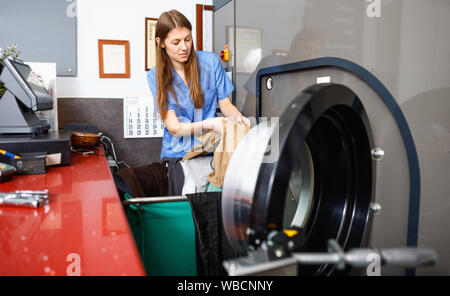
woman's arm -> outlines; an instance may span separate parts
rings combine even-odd
[[[164,121],[165,125],[170,133],[174,136],[180,137],[195,134],[200,134],[204,130],[213,130],[219,133],[223,132],[222,131],[222,127],[223,119],[222,117],[211,118],[200,122],[186,123],[179,122],[179,121],[174,110],[168,110],[166,117]],[[250,120],[242,115],[238,109],[234,106],[228,98],[219,101],[219,106],[222,113],[225,117],[230,117],[234,119],[239,122],[244,122],[247,126],[251,126]]]
[[[232,104],[229,98],[230,97],[228,97],[224,99],[219,101],[219,106],[222,113],[225,117],[231,117],[235,119],[235,120],[239,122],[243,122],[250,127],[250,120],[242,115],[240,111]]]
[[[200,134],[204,130],[213,130],[220,133],[222,132],[222,123],[223,117],[218,117],[205,120],[200,122],[186,123],[179,122],[174,110],[168,110],[164,123],[168,130],[173,136],[180,137],[195,134]]]

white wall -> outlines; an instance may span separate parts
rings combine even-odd
[[[150,93],[146,79],[145,64],[145,17],[158,18],[162,12],[173,9],[178,10],[186,16],[192,24],[194,40],[196,40],[196,15],[195,4],[212,4],[212,0],[114,0],[77,0],[77,55],[78,73],[77,77],[57,77],[58,98],[70,97],[115,98],[122,98],[126,96],[146,95]],[[130,44],[130,78],[99,78],[98,43],[98,39],[128,40]]]

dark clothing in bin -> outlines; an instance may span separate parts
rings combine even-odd
[[[182,195],[182,192],[184,184],[184,174],[183,169],[180,163],[181,158],[162,158],[161,163],[168,169],[168,196],[177,196]]]
[[[133,197],[145,197],[168,196],[168,185],[167,168],[164,164],[158,163],[153,163],[148,165],[131,167],[119,170],[116,174],[118,176],[131,188]]]
[[[127,194],[133,198],[135,197],[133,191],[127,182],[126,182],[119,176],[115,174],[114,173],[113,177],[119,196],[122,202],[126,199],[125,196],[125,194]]]
[[[236,258],[238,254],[232,249],[225,234],[222,222],[221,213],[221,192],[204,192],[206,193],[186,194],[191,206],[195,229],[196,250],[197,262],[197,271],[198,275],[213,276],[227,275],[222,263],[225,260]]]

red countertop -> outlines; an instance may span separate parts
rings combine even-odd
[[[110,171],[105,156],[83,155],[72,153],[71,166],[48,167],[46,175],[16,175],[13,180],[0,184],[0,192],[8,192],[18,190],[38,190],[49,189],[49,204],[36,209],[0,206],[0,275],[80,275],[84,276],[129,275],[146,275],[123,209]]]

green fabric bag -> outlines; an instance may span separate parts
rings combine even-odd
[[[148,275],[163,276],[174,276],[176,275],[193,276],[197,275],[195,238],[195,228],[192,216],[190,204],[187,200],[180,202],[167,202],[150,204],[130,205],[127,207],[126,212],[131,229],[145,268]],[[127,199],[132,198],[126,193],[125,198]]]

